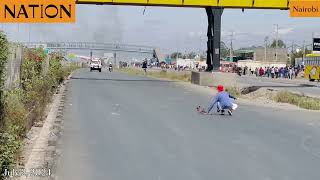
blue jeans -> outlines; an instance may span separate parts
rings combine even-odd
[[[222,110],[228,109],[232,109],[232,107],[228,106],[221,106],[219,101],[218,103],[217,101],[217,109]]]

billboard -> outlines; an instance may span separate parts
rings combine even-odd
[[[313,38],[313,51],[316,52],[320,52],[320,38]]]
[[[289,1],[287,0],[77,0],[76,3],[81,4],[126,4],[131,5],[154,6],[178,6],[178,7],[182,6],[200,7],[205,7],[209,6],[213,7],[234,8],[241,8],[276,9],[289,9]]]

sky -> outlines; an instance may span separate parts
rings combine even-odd
[[[0,28],[4,30],[12,41],[82,41],[147,45],[158,47],[165,53],[169,53],[177,51],[182,52],[191,52],[189,51],[201,52],[205,51],[207,38],[206,39],[207,19],[205,9],[201,8],[154,7],[146,7],[144,15],[144,7],[140,6],[121,6],[99,5],[77,5],[77,22],[74,24],[1,24]],[[311,44],[312,37],[312,33],[320,37],[320,18],[289,18],[289,11],[281,10],[249,10],[245,9],[243,13],[240,9],[227,9],[223,11],[222,20],[222,39],[229,47],[232,31],[234,49],[245,47],[263,45],[265,37],[268,36],[270,41],[276,37],[276,23],[279,27],[279,38],[285,41],[289,47],[293,42],[298,45],[307,44]]]

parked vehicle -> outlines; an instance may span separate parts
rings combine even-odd
[[[102,64],[100,59],[92,59],[90,63],[90,72],[94,70],[98,70],[100,73],[102,69]]]
[[[304,76],[305,78],[311,80],[309,81],[313,81],[317,80],[320,81],[320,57],[309,57],[304,60],[305,69],[304,72]]]
[[[222,61],[220,61],[220,70],[221,72],[225,72],[234,73],[235,71],[236,63],[232,62]]]

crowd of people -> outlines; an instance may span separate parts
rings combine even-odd
[[[290,65],[292,66],[278,67],[273,67],[275,66],[269,67],[263,67],[257,68],[259,67],[253,68],[248,68],[246,65],[243,69],[240,67],[238,68],[238,72],[236,72],[240,75],[253,75],[262,77],[275,78],[286,78],[290,79],[297,78],[298,74],[303,71],[304,67],[302,66],[295,66],[297,67]]]

